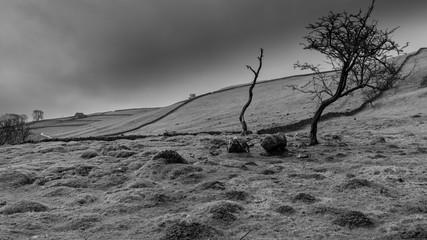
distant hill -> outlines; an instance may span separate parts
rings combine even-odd
[[[53,137],[79,137],[126,134],[161,134],[166,131],[190,132],[213,131],[240,131],[240,125],[238,118],[240,111],[248,96],[248,83],[225,88],[209,93],[162,108],[149,108],[118,110],[111,112],[89,114],[84,118],[64,118],[40,121],[31,125],[32,132]],[[312,78],[313,74],[305,74],[258,82],[255,88],[253,101],[245,114],[249,129],[253,131],[301,123],[311,117],[316,108],[318,103],[307,95],[293,90],[288,85],[304,85]],[[393,108],[393,112],[400,111],[413,112],[422,107],[427,95],[427,79],[427,49],[423,48],[416,52],[402,56],[398,59],[402,64],[401,73],[409,76],[403,81],[398,82],[395,88],[384,93],[381,98],[376,101],[373,108],[366,108],[358,115],[369,114],[390,113]],[[340,100],[328,108],[325,113],[351,113],[362,106],[363,102],[361,94],[357,92],[353,97],[349,96]]]

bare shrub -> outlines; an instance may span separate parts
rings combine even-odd
[[[27,139],[30,134],[29,127],[26,123],[28,118],[26,115],[10,114],[6,114],[1,116],[0,117],[0,145],[9,144],[18,144],[23,142]]]

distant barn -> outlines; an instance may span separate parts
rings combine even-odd
[[[190,94],[189,99],[192,99],[196,97],[196,94]]]
[[[76,118],[77,119],[86,117],[86,115],[80,112],[76,112],[78,113],[75,113],[74,118]]]

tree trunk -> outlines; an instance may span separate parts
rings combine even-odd
[[[249,106],[251,102],[253,97],[253,93],[252,91],[256,83],[256,81],[255,79],[249,89],[249,98],[247,102],[242,109],[241,113],[239,117],[239,119],[241,123],[242,127],[242,131],[241,135],[244,136],[247,134],[248,128],[247,130],[247,125],[244,119],[244,115],[246,110]]]
[[[243,136],[247,135],[247,131],[248,131],[246,122],[245,121],[243,117],[243,115],[241,115],[240,120],[242,127],[242,131],[241,135]],[[244,111],[241,112],[244,113]]]
[[[341,75],[339,84],[335,93],[334,96],[321,102],[321,103],[314,116],[311,124],[310,135],[310,141],[309,145],[312,146],[319,144],[318,140],[317,139],[317,125],[325,108],[339,99],[339,98],[343,96],[341,95],[345,88],[346,83],[347,79],[348,73],[343,70]]]
[[[333,102],[328,103],[328,101],[323,101],[317,110],[314,116],[311,124],[310,135],[310,141],[309,145],[312,146],[319,144],[318,140],[317,139],[317,125],[321,117],[322,113],[326,107],[332,103]]]

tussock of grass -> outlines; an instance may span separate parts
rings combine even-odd
[[[37,202],[25,200],[21,200],[23,201],[20,201],[4,207],[0,212],[0,214],[9,215],[18,213],[33,212],[43,212],[48,210],[48,207],[44,205]]]
[[[324,180],[326,177],[324,175],[315,173],[316,174],[301,174],[293,173],[295,174],[291,174],[287,175],[291,178],[294,178],[309,179]]]
[[[162,150],[154,155],[152,158],[152,160],[160,159],[164,159],[166,160],[166,164],[188,164],[188,162],[183,158],[177,152],[173,150]]]
[[[84,151],[80,156],[80,158],[86,159],[90,159],[98,156],[99,155],[96,151],[90,150],[86,150],[88,151]]]
[[[229,191],[225,193],[225,195],[228,200],[243,201],[244,201],[249,198],[249,194],[247,192],[243,191],[238,191],[232,190],[234,191]]]
[[[379,240],[402,240],[406,239],[407,240],[423,240],[427,239],[427,225],[422,225],[418,224],[418,225],[408,228],[399,229],[396,233],[387,235],[383,237],[376,239]]]
[[[169,172],[168,177],[171,181],[172,180],[187,176],[189,173],[200,172],[204,170],[202,168],[198,166],[188,165],[184,165],[182,166],[178,166],[171,170],[171,172]]]
[[[30,177],[30,175],[23,172],[19,171],[1,170],[3,171],[0,171],[0,187],[19,187],[33,183],[34,181],[32,177]]]
[[[346,189],[355,189],[365,187],[373,187],[374,185],[372,182],[366,179],[360,179],[354,178],[349,180],[341,186],[341,188]]]
[[[235,203],[225,202],[220,202],[213,206],[209,209],[209,213],[213,215],[210,217],[214,220],[219,221],[223,223],[229,223],[234,221],[238,219],[237,218],[234,214],[238,213],[244,209],[243,207]]]
[[[69,221],[62,225],[57,227],[55,230],[60,231],[84,231],[89,229],[95,226],[97,223],[101,221],[101,216],[98,214],[86,214],[70,219]]]
[[[108,157],[109,156],[116,158],[127,158],[136,154],[136,152],[127,150],[120,150],[116,151],[112,151],[108,153]]]
[[[349,227],[350,229],[363,227],[365,228],[372,227],[374,226],[374,222],[364,214],[362,212],[356,211],[349,211],[342,214],[332,222],[335,224],[345,227]]]
[[[200,223],[194,222],[176,222],[165,228],[163,236],[158,240],[214,240],[218,240],[223,239],[223,235],[220,231],[206,225]]]
[[[224,183],[219,181],[208,181],[210,182],[205,182],[200,184],[199,187],[200,189],[205,190],[213,189],[214,190],[225,190],[226,188]]]
[[[302,202],[308,204],[310,204],[315,202],[318,200],[315,197],[309,194],[305,193],[300,193],[298,194],[292,198],[292,201],[295,202]]]
[[[284,215],[288,215],[292,214],[296,212],[295,209],[290,206],[286,205],[282,205],[284,206],[280,206],[275,209],[275,211],[279,213]]]

